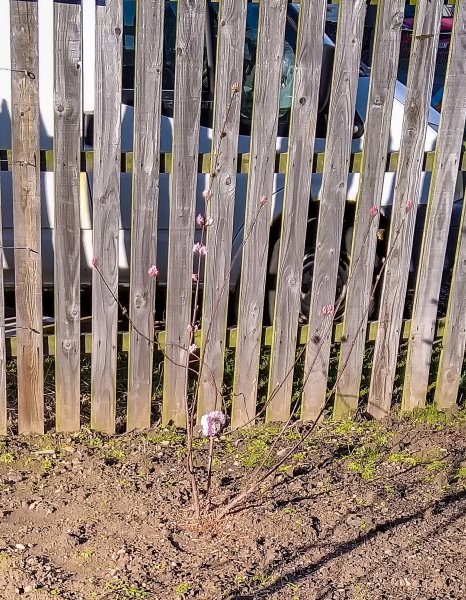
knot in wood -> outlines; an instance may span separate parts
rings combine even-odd
[[[392,28],[395,29],[399,28],[403,24],[404,18],[404,12],[402,11],[398,11],[400,12],[395,13],[392,19]]]
[[[144,298],[140,295],[136,295],[134,299],[134,307],[137,309],[139,309],[143,306],[144,302]]]

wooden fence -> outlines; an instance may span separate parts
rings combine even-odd
[[[38,3],[32,0],[10,2],[12,148],[1,150],[2,168],[12,170],[17,337],[0,336],[0,435],[8,430],[7,360],[16,355],[18,427],[20,433],[44,432],[44,354],[55,354],[56,429],[63,432],[80,428],[80,356],[91,351],[91,427],[110,433],[115,430],[118,349],[128,353],[127,429],[150,427],[155,348],[164,350],[162,421],[184,427],[188,374],[185,368],[193,303],[193,256],[198,172],[210,173],[212,198],[205,211],[214,224],[207,229],[201,327],[195,338],[203,357],[197,414],[220,407],[226,348],[236,349],[230,423],[236,428],[252,422],[256,414],[261,353],[270,350],[267,420],[284,422],[290,415],[297,347],[303,350],[302,420],[315,420],[326,403],[332,343],[340,345],[334,413],[337,419],[357,411],[367,344],[374,345],[367,411],[378,419],[390,412],[400,341],[408,342],[401,407],[410,411],[426,403],[434,340],[443,340],[434,400],[442,410],[456,404],[466,342],[466,225],[463,211],[446,317],[438,321],[438,302],[458,170],[466,171],[463,137],[466,114],[466,0],[457,0],[436,150],[424,152],[443,0],[418,0],[410,59],[400,152],[387,152],[405,0],[379,0],[374,42],[362,154],[351,152],[366,0],[341,0],[324,154],[314,155],[326,0],[301,0],[296,45],[288,152],[276,154],[284,34],[288,0],[263,0],[260,5],[250,152],[238,154],[241,94],[233,91],[242,83],[247,0],[222,0],[219,7],[212,142],[211,154],[198,154],[203,66],[206,0],[178,0],[172,153],[160,153],[164,1],[139,0],[137,4],[134,128],[133,152],[121,153],[121,127],[123,0],[96,1],[94,153],[82,151],[80,61],[86,39],[81,26],[81,1],[54,1],[54,151],[39,148]],[[43,332],[40,170],[55,171],[55,298],[54,331]],[[81,333],[80,274],[80,172],[93,170],[93,251],[97,266],[92,277],[92,335]],[[128,332],[118,332],[118,263],[121,171],[132,172],[133,189]],[[154,338],[157,281],[146,274],[156,262],[159,176],[170,172],[168,271],[164,331]],[[228,292],[237,173],[248,173],[237,325],[227,329]],[[273,324],[264,328],[264,310],[274,172],[286,173]],[[343,322],[335,326],[331,312],[335,299],[349,171],[360,173]],[[322,182],[308,325],[299,324],[302,273],[312,173],[322,174]],[[396,172],[390,232],[378,303],[378,320],[368,323],[383,183],[386,171]],[[432,174],[411,319],[403,319],[422,170]],[[0,270],[0,322],[5,325],[3,275]]]

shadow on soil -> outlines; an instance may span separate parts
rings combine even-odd
[[[382,534],[393,530],[398,527],[424,517],[428,514],[435,515],[440,515],[448,509],[455,511],[448,520],[443,522],[429,532],[426,538],[433,536],[441,529],[463,517],[466,512],[466,506],[462,504],[458,509],[458,504],[466,500],[466,489],[444,496],[427,507],[399,518],[388,520],[378,524],[374,529],[336,547],[313,563],[294,570],[280,577],[271,584],[266,586],[262,586],[260,590],[246,594],[238,594],[234,592],[228,596],[229,600],[252,600],[269,597],[270,595],[281,591],[291,584],[296,584],[311,576],[328,563],[333,560],[348,554],[358,547],[363,545]],[[284,569],[312,549],[314,545],[306,544],[296,549],[293,554],[286,556],[286,558],[275,561],[270,570],[276,572]],[[323,600],[329,597],[333,590],[326,589],[316,600]],[[377,569],[377,562],[371,570]]]

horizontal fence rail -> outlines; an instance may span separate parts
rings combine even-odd
[[[40,170],[44,172],[54,172],[54,150],[40,150]],[[93,173],[94,169],[94,153],[90,151],[81,151],[80,168],[81,172]],[[212,156],[211,152],[199,153],[197,161],[197,172],[209,174],[211,169]],[[236,158],[236,173],[248,173],[251,159],[250,153],[237,153]],[[172,173],[173,154],[169,152],[163,152],[159,154],[160,168],[160,173]],[[0,171],[12,171],[12,151],[7,149],[0,149]],[[274,173],[286,173],[288,152],[278,152],[275,154]],[[133,165],[134,157],[133,152],[122,152],[121,157],[121,173],[133,173]],[[362,166],[362,152],[355,152],[350,155],[349,168],[349,173],[360,173]],[[388,152],[385,167],[385,172],[396,172],[399,162],[399,151]],[[314,153],[312,160],[312,173],[322,173],[325,159],[325,152]],[[433,171],[435,151],[425,151],[422,166],[424,173]],[[466,145],[460,154],[458,162],[458,171],[466,172]]]
[[[137,4],[116,0],[94,3],[25,1],[0,4],[0,243],[4,257],[0,281],[0,435],[41,433],[54,422],[57,431],[77,431],[83,423],[83,389],[90,392],[90,427],[109,433],[150,427],[157,420],[182,428],[213,410],[227,410],[232,428],[248,427],[258,421],[317,420],[325,414],[340,420],[361,410],[381,419],[396,407],[411,411],[431,401],[442,410],[458,405],[465,379],[466,210],[464,204],[466,173],[466,0],[338,0],[255,0],[179,0],[175,3],[140,0]],[[444,5],[454,6],[453,27],[443,57],[438,54]],[[440,62],[445,67],[440,116],[431,107]],[[414,26],[403,27],[407,6],[413,5]],[[117,423],[122,396],[126,423]],[[407,63],[406,88],[398,80]],[[367,46],[368,15],[373,32]]]

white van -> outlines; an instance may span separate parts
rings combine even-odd
[[[53,0],[40,0],[38,4],[39,18],[39,55],[40,139],[41,149],[53,149],[53,69]],[[95,0],[82,0],[83,33],[82,80],[83,104],[83,149],[92,149],[94,97]],[[164,60],[161,135],[161,152],[170,152],[172,147],[176,20],[177,3],[165,0]],[[122,128],[122,151],[132,151],[133,133],[135,0],[124,0]],[[215,70],[215,45],[219,4],[208,2],[206,25],[204,73],[199,152],[210,152],[212,137],[212,106]],[[299,4],[289,3],[288,8],[283,63],[279,127],[276,143],[277,151],[286,152],[287,148]],[[239,152],[249,152],[252,102],[259,8],[259,4],[248,4],[239,148]],[[11,122],[9,1],[1,0],[0,5],[0,149],[11,148]],[[54,174],[50,172],[41,172],[43,277],[44,288],[53,289]],[[81,281],[84,288],[91,282],[92,238],[92,174],[81,173],[81,236],[82,240]],[[119,273],[120,283],[127,286],[129,282],[129,266],[131,211],[131,173],[121,175],[121,203]],[[326,34],[325,39],[315,149],[316,153],[324,151],[334,49],[332,40]],[[158,225],[158,247],[157,262],[160,272],[157,283],[163,286],[166,282],[169,218],[169,174],[161,174]],[[364,123],[371,71],[361,63],[357,98],[352,152],[361,151],[364,139]],[[11,172],[3,171],[1,177],[3,232],[4,246],[13,246],[13,226]],[[399,151],[406,89],[397,81],[390,133],[389,151]],[[269,260],[273,261],[274,250],[277,246],[283,198],[284,174],[275,174]],[[247,174],[238,174],[232,253],[241,245],[246,194]],[[358,192],[359,174],[349,174],[348,185],[349,217],[345,225],[343,261],[351,243],[351,203],[355,202]],[[381,214],[389,220],[396,173],[386,173],[384,183]],[[425,143],[425,151],[434,150],[440,114],[431,107]],[[5,248],[3,260],[5,287],[14,288],[13,251]],[[310,194],[310,217],[317,214],[318,201],[322,175],[313,174]],[[456,202],[452,222],[452,240],[457,230],[464,184],[459,176],[455,197]],[[420,203],[425,206],[428,196],[430,173],[424,173]],[[202,211],[202,190],[206,187],[205,174],[198,174],[198,212]],[[236,261],[237,269],[232,275],[231,286],[235,287],[239,277],[240,261]],[[312,254],[306,253],[304,267],[312,274]],[[308,290],[303,289],[303,312],[306,312]],[[336,5],[330,5],[331,19],[335,18]],[[453,256],[452,242],[448,253]],[[423,212],[420,208],[420,223]]]

